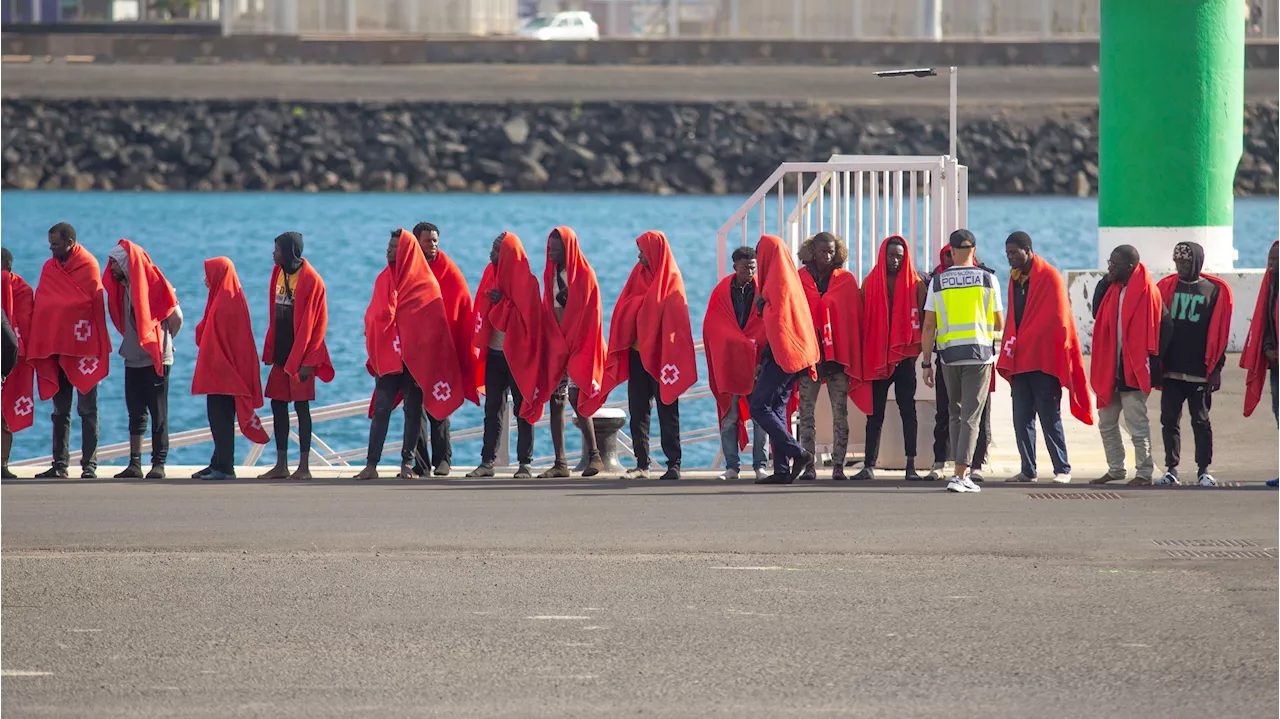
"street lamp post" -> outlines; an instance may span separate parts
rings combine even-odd
[[[957,116],[958,70],[956,66],[948,67],[950,84],[949,93],[949,155],[952,159],[956,159],[957,147]],[[881,71],[874,73],[878,77],[904,77],[908,76],[921,78],[937,76],[938,72],[936,68],[917,68],[911,69]]]

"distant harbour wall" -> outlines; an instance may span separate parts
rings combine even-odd
[[[221,191],[253,190],[342,191],[532,191],[718,194],[753,192],[781,162],[824,160],[833,153],[935,155],[947,152],[946,117],[817,105],[624,103],[511,105],[330,103],[316,104],[263,101],[53,101],[3,100],[3,187],[25,189]],[[1063,108],[1057,117],[1020,119],[1017,110],[992,109],[989,116],[965,119],[959,132],[959,157],[968,167],[971,194],[1092,195],[1097,191],[1097,112],[1084,108]],[[1244,151],[1234,183],[1237,195],[1277,195],[1277,106],[1271,102],[1246,107]]]
[[[47,26],[9,26],[0,41],[3,54],[13,59],[25,56],[37,60],[68,57],[105,63],[299,63],[377,65],[481,63],[494,64],[647,65],[783,65],[926,67],[938,66],[1021,66],[1088,67],[1099,63],[1098,39],[971,39],[938,41],[906,39],[849,40],[666,38],[607,38],[596,41],[546,41],[508,37],[477,37],[433,38],[398,36],[371,38],[244,34],[221,37],[216,26],[205,27],[204,32],[143,34],[51,32]],[[1245,46],[1245,67],[1275,69],[1279,50],[1275,39],[1250,39]]]

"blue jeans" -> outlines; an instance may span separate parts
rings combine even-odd
[[[751,419],[767,434],[773,444],[775,473],[781,474],[789,472],[789,460],[800,457],[805,450],[791,434],[786,407],[798,375],[786,373],[774,360],[771,355],[767,355],[761,366],[750,400]]]
[[[727,413],[720,423],[720,435],[721,449],[724,456],[726,469],[739,470],[741,466],[740,462],[738,442],[738,397],[734,396]],[[767,462],[766,445],[766,435],[760,425],[753,422],[752,427],[753,440],[752,445],[753,469],[765,467]]]
[[[1060,410],[1062,387],[1057,378],[1042,372],[1034,371],[1014,375],[1010,381],[1013,410],[1013,420],[1016,442],[1021,459],[1021,475],[1031,478],[1036,478],[1036,435],[1035,420],[1039,418],[1055,474],[1069,474],[1070,471]]]

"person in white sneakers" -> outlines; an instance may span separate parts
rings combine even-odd
[[[949,240],[955,264],[931,278],[925,301],[921,359],[925,384],[932,389],[935,383],[932,356],[936,344],[949,394],[949,429],[956,470],[945,489],[955,493],[979,492],[980,488],[968,475],[977,440],[980,419],[989,395],[988,391],[996,358],[994,347],[1000,340],[1004,320],[998,280],[993,272],[973,265],[977,238],[969,231],[961,229],[951,233]]]

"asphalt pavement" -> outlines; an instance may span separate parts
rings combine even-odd
[[[21,480],[3,485],[3,700],[6,717],[436,716],[909,717],[1263,717],[1277,714],[1277,494],[1256,484],[1238,488],[1157,488],[988,485],[980,495],[950,495],[937,484],[885,483],[772,487],[715,482],[511,481],[158,482]]]
[[[355,66],[227,64],[217,65],[137,65],[42,63],[4,63],[2,97],[38,97],[54,99],[177,99],[226,100],[475,102],[479,103],[605,101],[660,102],[814,102],[867,107],[946,107],[948,100],[947,74],[929,78],[877,78],[870,67],[736,66],[689,67],[651,66],[453,65]],[[973,67],[959,70],[959,102],[966,110],[985,111],[993,106],[1038,108],[1098,104],[1098,74],[1090,68],[1014,67]],[[1276,101],[1280,71],[1252,69],[1245,72],[1245,101]]]

